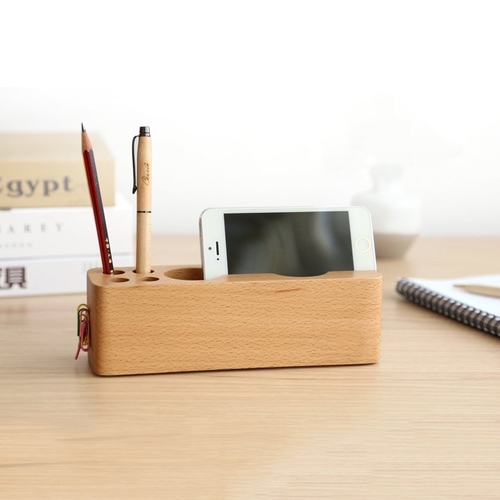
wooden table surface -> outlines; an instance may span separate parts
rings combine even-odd
[[[76,341],[76,306],[86,300],[84,295],[1,299],[0,308],[0,499],[285,499],[500,499],[500,340],[399,299],[394,290],[397,276],[443,277],[500,272],[500,239],[420,238],[403,261],[378,261],[384,280],[381,360],[377,365],[191,373],[102,378],[91,373],[85,354],[75,361]],[[153,239],[153,264],[199,264],[198,237],[163,237]]]

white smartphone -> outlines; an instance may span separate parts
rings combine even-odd
[[[227,274],[272,273],[289,276],[314,276],[337,270],[376,270],[376,262],[371,215],[365,207],[325,208],[315,208],[278,207],[274,208],[208,208],[200,215],[200,240],[203,271],[205,279],[213,279]]]

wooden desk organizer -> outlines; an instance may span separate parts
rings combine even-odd
[[[87,276],[87,303],[90,309],[91,337],[89,360],[93,372],[99,375],[116,375],[254,368],[357,364],[376,363],[379,358],[382,290],[382,275],[376,271],[331,272],[321,276],[303,278],[287,277],[270,274],[228,276],[212,280],[203,280],[201,268],[182,268],[158,265],[150,275],[137,275],[132,268],[124,268],[113,275],[104,275],[100,269],[89,269]]]

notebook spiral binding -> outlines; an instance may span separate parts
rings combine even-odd
[[[500,317],[486,313],[478,309],[471,307],[453,299],[451,299],[411,282],[404,278],[402,278],[397,281],[396,291],[409,301],[445,316],[465,324],[496,336],[500,337]]]

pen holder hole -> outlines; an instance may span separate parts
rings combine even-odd
[[[123,274],[126,272],[122,270],[119,270],[115,269],[113,273],[114,275],[118,275]]]
[[[201,268],[179,268],[173,269],[168,271],[164,273],[166,277],[174,279],[183,280],[203,280],[203,272]]]
[[[142,277],[139,277],[138,280],[140,281],[144,281],[149,282],[158,281],[159,279],[158,277],[150,276],[146,276]]]
[[[122,277],[113,277],[115,278],[110,278],[109,282],[110,281],[116,283],[121,283],[128,282],[129,280],[128,278]]]

